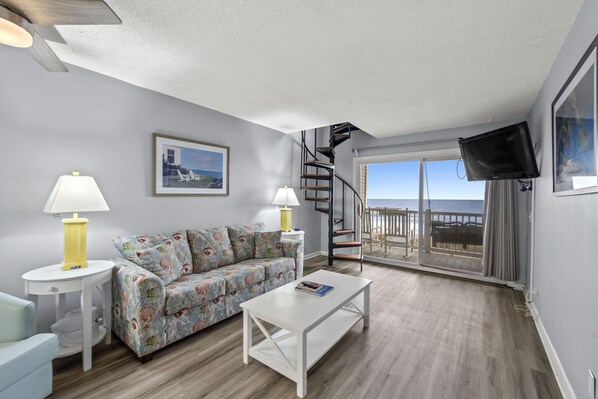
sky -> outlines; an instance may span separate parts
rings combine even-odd
[[[181,166],[188,169],[223,172],[222,171],[223,154],[195,149],[185,148],[181,147]]]
[[[370,199],[417,199],[419,195],[419,160],[412,161],[376,164],[368,164],[367,196]],[[432,161],[426,162],[429,192],[429,199],[484,199],[485,182],[468,182],[462,162],[454,160],[446,161]],[[424,179],[424,199],[428,198],[427,190]],[[457,176],[457,162],[458,164],[458,174],[462,179]]]

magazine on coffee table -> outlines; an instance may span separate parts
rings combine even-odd
[[[334,287],[310,281],[301,281],[295,288],[296,290],[319,296],[323,296],[330,292]]]

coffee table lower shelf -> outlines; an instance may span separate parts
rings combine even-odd
[[[349,310],[340,309],[313,329],[307,333],[306,357],[307,371],[319,360],[358,322],[363,319],[363,315]],[[291,335],[286,338],[276,343],[289,362],[284,359],[274,345],[272,341],[267,339],[249,349],[249,355],[255,359],[268,366],[292,380],[296,381],[297,377],[297,373],[291,364],[297,365],[297,336]],[[288,334],[290,332],[282,329],[272,335],[273,340]]]

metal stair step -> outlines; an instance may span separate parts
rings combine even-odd
[[[305,164],[303,165],[317,167],[328,169],[334,169],[334,165],[330,163],[319,161],[308,161],[303,163]]]
[[[337,248],[357,247],[359,247],[363,244],[359,241],[339,241],[333,243],[333,246]]]
[[[319,212],[321,212],[327,214],[329,213],[329,209],[327,208],[322,208],[316,207],[315,210]]]
[[[331,127],[333,135],[350,133],[351,131],[358,130],[355,126],[348,122],[337,124]]]
[[[330,191],[330,187],[328,186],[304,186],[300,188],[304,190],[325,191]]]
[[[306,202],[307,201],[322,202],[328,202],[329,200],[329,198],[317,197],[305,197]]]
[[[323,180],[331,180],[332,177],[330,175],[324,174],[305,174],[300,177],[306,179]]]
[[[357,254],[334,254],[333,257],[334,259],[341,260],[355,261],[359,261],[361,260],[361,256]]]
[[[350,139],[350,134],[336,134],[334,135],[333,136],[333,144],[335,147],[341,144],[345,141],[349,139]]]
[[[334,157],[335,153],[335,149],[332,147],[317,147],[316,150],[319,153],[329,158]]]

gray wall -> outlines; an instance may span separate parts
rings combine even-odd
[[[147,233],[194,227],[206,227],[264,221],[269,229],[279,228],[279,211],[270,204],[277,188],[286,185],[294,185],[298,194],[299,150],[297,138],[98,74],[75,67],[67,74],[48,74],[21,50],[0,46],[0,94],[0,136],[1,140],[0,173],[0,251],[3,255],[0,291],[23,297],[22,275],[25,271],[62,261],[62,224],[59,219],[41,211],[58,177],[76,169],[95,178],[110,207],[111,211],[81,215],[90,218],[88,229],[88,259],[107,259],[117,255],[110,238],[118,234]],[[151,134],[158,132],[231,146],[230,197],[191,197],[157,198],[151,196]],[[320,243],[319,218],[304,205],[294,210],[294,225],[306,229],[306,253],[318,250]],[[40,304],[42,330],[46,329],[52,313],[50,298]],[[77,296],[68,296],[68,305],[75,307]]]
[[[362,157],[411,153],[416,155],[421,152],[454,148],[458,147],[456,139],[460,137],[468,137],[519,122],[522,120],[510,120],[512,121],[497,122],[459,128],[442,130],[378,139],[368,134],[361,132],[354,134],[352,139],[339,146],[337,150],[336,167],[338,173],[350,180],[353,178],[353,149],[376,148],[367,150],[359,150],[357,155]],[[518,283],[526,283],[528,276],[529,258],[528,254],[530,223],[528,218],[531,201],[531,193],[522,193],[517,190],[517,207],[518,223],[517,227],[518,257]],[[324,225],[322,231],[322,250],[326,250],[326,236],[327,226]],[[451,139],[451,142],[429,143],[430,141]],[[397,146],[414,143],[424,143],[417,145],[408,145],[401,147]],[[356,181],[353,186],[358,186]],[[518,189],[518,183],[514,182]]]
[[[541,177],[536,180],[534,284],[539,293],[534,300],[542,321],[564,367],[570,382],[579,398],[587,398],[587,370],[591,369],[598,375],[598,291],[595,285],[598,280],[597,244],[598,240],[598,194],[563,197],[554,197],[552,191],[551,104],[579,60],[598,32],[598,2],[594,0],[585,3],[551,71],[529,116],[530,129],[535,139],[541,143],[539,155]]]

